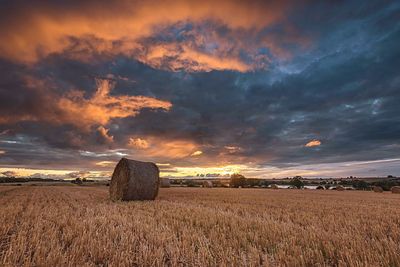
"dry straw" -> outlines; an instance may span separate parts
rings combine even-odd
[[[122,158],[118,163],[114,170],[111,181],[110,188],[110,198],[113,200],[154,200],[158,194],[159,182],[159,169],[154,163],[131,160],[124,158]]]
[[[378,193],[382,193],[383,191],[382,187],[378,186],[373,186],[373,191]]]
[[[339,185],[337,187],[336,185],[336,190],[339,191],[344,191],[345,189],[343,186]]]
[[[400,266],[399,195],[379,194],[379,202],[376,194],[361,191],[337,192],[333,191],[321,192],[314,190],[264,190],[256,189],[236,190],[225,188],[199,189],[186,187],[159,190],[160,201],[135,201],[122,203],[108,201],[108,186],[79,187],[75,186],[22,186],[16,187],[0,186],[0,266],[206,266]]]
[[[392,193],[400,193],[400,186],[393,186],[391,189]]]

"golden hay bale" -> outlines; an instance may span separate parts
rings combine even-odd
[[[394,186],[391,188],[391,192],[394,193],[400,193],[400,186]]]
[[[339,191],[344,191],[345,189],[343,186],[339,185],[337,187],[336,185],[336,190]]]
[[[159,169],[154,163],[131,160],[124,158],[122,158],[115,167],[110,184],[110,198],[113,200],[153,200],[157,197],[160,180],[159,177]]]
[[[273,183],[270,187],[272,188],[270,189],[279,189],[278,185],[274,184]]]
[[[212,188],[213,186],[212,181],[203,181],[202,186],[205,188]]]
[[[373,188],[372,188],[374,192],[380,193],[384,192],[383,191],[382,187],[378,186],[373,186]]]
[[[169,188],[170,186],[170,179],[168,178],[160,178],[160,187],[165,188]]]

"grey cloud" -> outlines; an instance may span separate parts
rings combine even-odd
[[[54,165],[61,166],[63,161],[73,166],[83,166],[86,161],[93,165],[98,158],[83,155],[78,151],[90,151],[98,156],[108,150],[126,148],[130,136],[158,137],[168,140],[188,140],[197,144],[203,152],[203,160],[187,158],[171,160],[170,164],[182,166],[212,163],[222,157],[232,163],[251,163],[261,166],[285,167],[319,163],[330,163],[361,160],[373,160],[397,157],[400,151],[400,53],[400,28],[396,11],[400,10],[398,4],[391,2],[366,3],[359,9],[351,8],[361,3],[351,1],[350,5],[327,6],[327,3],[304,8],[303,13],[291,18],[310,36],[314,37],[312,49],[302,54],[297,54],[289,61],[274,61],[267,70],[244,73],[229,71],[215,71],[199,73],[173,72],[155,69],[121,55],[113,58],[101,57],[95,62],[86,63],[77,61],[62,55],[52,55],[28,70],[7,62],[0,62],[2,73],[0,80],[1,103],[0,114],[46,112],[46,105],[39,104],[49,100],[23,87],[21,77],[28,75],[49,79],[54,82],[59,93],[67,92],[73,88],[80,88],[89,94],[93,93],[93,76],[105,76],[110,74],[119,78],[114,94],[143,95],[167,100],[174,104],[169,112],[146,109],[141,110],[138,116],[112,120],[106,127],[114,138],[113,144],[102,144],[96,137],[96,128],[87,133],[68,125],[48,125],[42,122],[9,123],[1,126],[1,130],[13,129],[10,137],[21,135],[28,136],[34,140],[34,144],[16,145],[0,143],[0,149],[7,151],[7,156],[0,159],[0,164]],[[305,143],[317,138],[322,144],[316,147],[305,147]],[[100,160],[116,160],[119,155],[106,153]],[[226,152],[226,146],[241,147],[233,153]],[[220,34],[226,34],[223,28],[219,28]],[[312,24],[305,19],[309,14]],[[10,94],[11,90],[19,94]]]

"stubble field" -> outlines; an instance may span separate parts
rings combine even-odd
[[[171,188],[161,189],[156,202],[111,202],[108,198],[108,187],[26,186],[0,186],[0,266],[400,266],[400,195],[388,193],[299,190]]]

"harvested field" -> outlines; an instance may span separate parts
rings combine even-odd
[[[113,202],[109,200],[108,187],[21,186],[17,187],[0,187],[0,266],[69,266],[174,266],[178,265],[205,266],[229,265],[268,266],[400,266],[400,195],[388,193],[377,194],[372,192],[313,190],[290,190],[202,188],[162,188],[156,201],[124,202]]]

